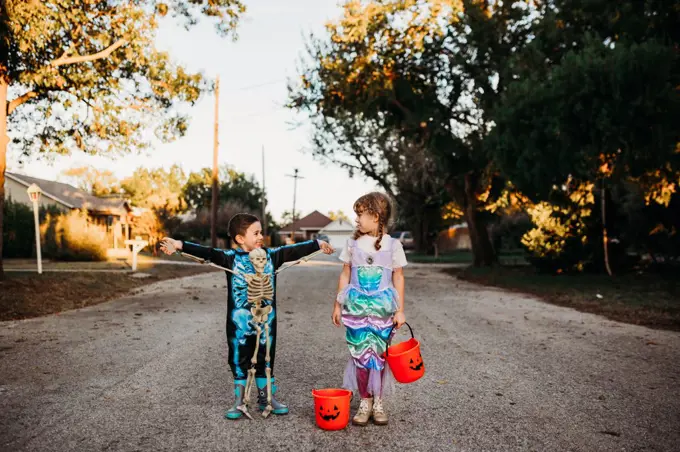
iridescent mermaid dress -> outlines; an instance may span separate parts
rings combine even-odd
[[[379,397],[390,394],[393,388],[393,377],[383,357],[393,324],[393,316],[398,307],[398,294],[392,283],[393,255],[394,248],[398,241],[391,238],[379,251],[367,252],[361,249],[353,239],[348,241],[349,253],[351,257],[351,279],[347,287],[338,294],[337,301],[343,305],[342,321],[346,329],[346,339],[351,356],[345,371],[343,387],[352,390],[358,390],[362,398],[373,396]]]

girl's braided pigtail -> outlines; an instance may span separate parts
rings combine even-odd
[[[382,218],[379,218],[379,221],[378,236],[375,243],[375,248],[378,252],[381,248],[381,242],[383,237],[384,231],[384,222]]]

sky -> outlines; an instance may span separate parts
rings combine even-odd
[[[175,61],[194,71],[203,71],[207,77],[220,76],[220,96],[219,165],[229,164],[238,171],[254,175],[258,181],[262,180],[262,147],[265,151],[265,186],[268,196],[268,209],[278,221],[283,212],[292,210],[294,181],[289,175],[297,168],[304,179],[298,180],[296,211],[303,216],[317,209],[323,213],[340,210],[351,216],[353,200],[377,187],[362,177],[350,178],[345,170],[316,161],[305,149],[310,149],[310,126],[294,127],[290,124],[301,119],[299,115],[282,107],[286,100],[288,78],[296,78],[300,58],[304,53],[304,39],[310,32],[321,33],[326,22],[343,14],[338,0],[244,0],[248,9],[238,28],[238,41],[218,37],[210,23],[202,23],[188,32],[171,21],[164,22],[158,33],[157,48],[168,51]],[[8,170],[50,180],[70,181],[60,173],[67,168],[85,166],[111,170],[119,178],[128,177],[138,167],[168,167],[178,163],[186,173],[212,166],[214,97],[206,94],[190,111],[191,122],[187,135],[173,143],[159,144],[146,154],[135,154],[113,160],[105,157],[94,157],[79,153],[47,160],[29,159],[20,164],[10,146],[8,157]]]

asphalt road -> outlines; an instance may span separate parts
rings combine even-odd
[[[680,448],[680,334],[621,324],[543,303],[532,298],[460,282],[438,270],[415,266],[407,270],[406,294],[408,319],[421,343],[427,373],[418,383],[397,386],[397,394],[387,402],[389,426],[350,427],[338,432],[324,432],[315,426],[311,389],[340,386],[347,355],[342,332],[329,323],[339,267],[324,261],[297,267],[283,274],[279,284],[279,332],[276,373],[281,386],[281,399],[292,408],[288,416],[227,421],[222,412],[232,404],[232,380],[226,363],[224,275],[215,273],[149,286],[133,295],[93,307],[32,320],[0,323],[0,451],[315,451],[431,451],[672,451]]]

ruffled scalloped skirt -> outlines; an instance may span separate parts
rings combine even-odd
[[[338,296],[338,302],[343,305],[342,320],[346,330],[346,339],[351,357],[346,367],[343,382],[343,387],[376,396],[387,396],[393,392],[394,384],[394,379],[383,357],[392,330],[394,313],[397,308],[397,291],[392,287],[370,293],[364,291],[352,285],[348,285]]]

